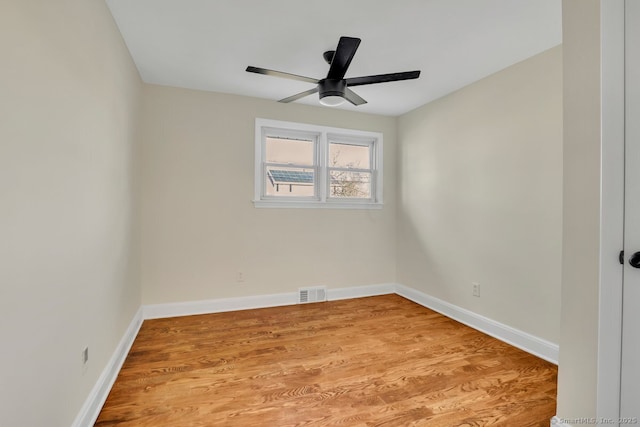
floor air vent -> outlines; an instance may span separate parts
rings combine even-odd
[[[326,301],[327,297],[327,291],[325,286],[321,286],[319,287],[299,288],[299,303],[304,303],[319,302]]]

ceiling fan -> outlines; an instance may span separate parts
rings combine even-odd
[[[359,38],[345,37],[340,37],[336,50],[324,52],[323,57],[330,66],[327,76],[322,79],[318,79],[251,66],[247,67],[246,71],[254,73],[302,81],[316,84],[315,88],[279,100],[279,102],[288,103],[318,92],[321,104],[329,106],[338,106],[346,100],[357,106],[368,102],[351,90],[350,87],[418,78],[421,71],[412,71],[348,78],[344,77],[361,41]]]

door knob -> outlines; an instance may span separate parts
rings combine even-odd
[[[640,268],[640,252],[635,252],[629,259],[629,263],[632,267],[636,268]]]

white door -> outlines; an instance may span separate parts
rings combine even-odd
[[[621,398],[621,417],[637,417],[640,424],[640,0],[626,0],[625,5],[625,157],[625,221],[623,307]]]

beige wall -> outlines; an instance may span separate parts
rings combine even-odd
[[[394,282],[395,277],[395,181],[396,119],[391,118],[295,104],[281,104],[268,100],[149,85],[145,85],[142,121],[142,255],[143,303],[148,304],[294,292],[301,286],[325,285],[331,288]],[[251,202],[254,194],[254,123],[256,117],[381,132],[384,136],[384,206],[382,210],[297,209],[255,208]],[[244,283],[236,280],[238,271],[244,274]]]
[[[558,415],[568,418],[596,416],[597,361],[600,259],[600,163],[601,159],[600,118],[600,0],[563,0],[564,76],[564,204],[561,335],[560,364],[558,386]]]
[[[136,275],[134,247],[134,193],[132,173],[134,126],[141,82],[104,2],[100,0],[64,0],[3,1],[0,10],[0,249],[0,424],[4,426],[70,426],[140,305],[140,290]],[[81,351],[89,345],[89,363],[86,371],[82,368]]]
[[[556,47],[486,78],[399,118],[398,243],[397,281],[461,307],[555,343],[559,343],[562,212],[562,47]],[[472,297],[472,282],[481,283],[481,298]]]

